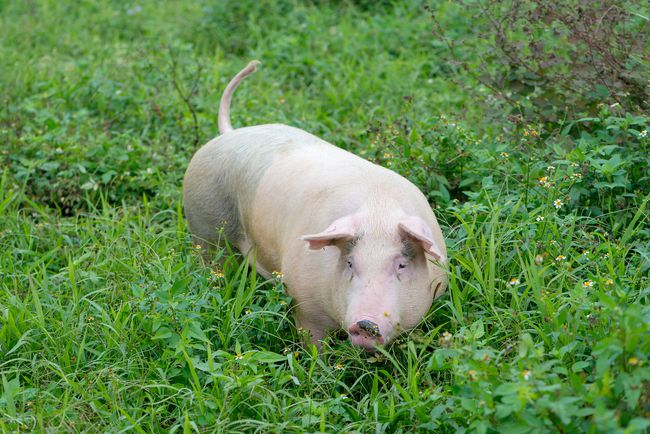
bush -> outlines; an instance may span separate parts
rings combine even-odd
[[[590,2],[549,0],[517,1],[461,1],[458,7],[476,11],[474,31],[456,39],[445,28],[445,18],[439,10],[431,10],[434,21],[434,35],[448,47],[447,61],[468,72],[500,99],[511,105],[513,115],[522,117],[526,122],[560,124],[567,118],[574,119],[582,114],[596,115],[600,103],[611,105],[617,103],[626,111],[638,114],[650,111],[650,87],[648,81],[650,74],[648,4],[643,2],[598,0]]]

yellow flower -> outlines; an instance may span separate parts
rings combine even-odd
[[[609,286],[613,284],[614,282],[611,278],[607,278],[604,283],[605,283],[605,285]]]
[[[509,280],[509,285],[513,286],[518,285],[521,283],[519,279],[514,277]]]
[[[630,357],[628,361],[628,364],[632,366],[640,365],[639,364],[640,362],[638,358],[634,357]]]
[[[340,364],[336,364],[334,368],[336,370],[343,370],[344,368],[344,366],[343,365],[339,363]]]
[[[567,257],[563,255],[559,255],[554,259],[558,262],[564,261],[566,258]]]
[[[590,280],[587,280],[583,282],[582,285],[584,288],[588,288],[593,287],[594,283],[594,282]]]

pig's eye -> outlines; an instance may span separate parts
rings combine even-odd
[[[354,268],[353,267],[351,260],[347,260],[346,263],[347,263],[347,267],[350,269]]]
[[[398,270],[401,270],[406,268],[406,264],[404,263],[399,263],[398,266]]]

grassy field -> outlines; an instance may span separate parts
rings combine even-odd
[[[512,124],[510,109],[467,71],[445,61],[446,42],[432,36],[433,21],[421,2],[324,1],[209,2],[0,0],[0,405],[0,431],[91,432],[570,432],[643,433],[650,429],[650,228],[649,115],[627,113],[617,104],[604,103],[588,118],[569,120],[552,132],[533,124]],[[291,316],[291,304],[279,280],[265,281],[227,251],[220,271],[201,264],[182,214],[181,179],[192,152],[217,134],[216,118],[219,98],[227,81],[251,59],[260,59],[264,66],[238,89],[231,114],[234,127],[279,121],[296,126],[409,177],[431,199],[446,237],[450,260],[448,292],[435,303],[420,327],[373,356],[332,335],[321,353],[302,347]],[[437,18],[455,38],[469,37],[479,23],[470,7],[443,1],[433,3]]]

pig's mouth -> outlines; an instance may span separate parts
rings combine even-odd
[[[371,320],[367,319],[362,319],[352,324],[348,329],[350,340],[353,345],[359,346],[370,352],[374,352],[377,345],[383,345],[385,341],[384,337],[380,332],[380,328],[378,324]]]

